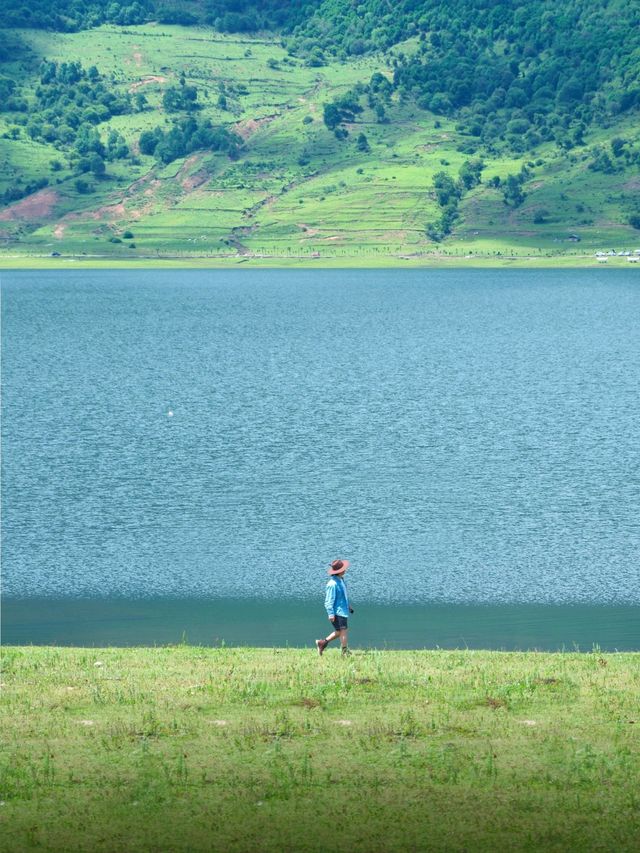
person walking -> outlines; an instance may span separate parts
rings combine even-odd
[[[315,641],[318,653],[321,657],[328,644],[334,639],[340,637],[342,656],[349,655],[347,636],[348,630],[348,615],[355,613],[349,604],[348,594],[344,576],[351,563],[347,560],[337,559],[332,562],[326,573],[330,576],[326,586],[325,605],[329,620],[332,624],[334,630],[324,639],[319,639]]]

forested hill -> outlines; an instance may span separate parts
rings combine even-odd
[[[590,227],[594,241],[640,228],[640,3],[627,0],[419,0],[91,0],[0,0],[0,205],[25,204],[0,216],[0,238],[12,242],[40,228],[25,200],[48,187],[48,197],[68,212],[95,207],[98,221],[119,183],[135,195],[143,178],[167,182],[164,207],[179,205],[191,178],[183,171],[185,158],[208,159],[197,175],[219,194],[241,191],[232,225],[221,227],[219,243],[231,246],[261,245],[258,221],[287,199],[289,206],[275,232],[283,245],[312,199],[323,225],[337,222],[324,203],[328,195],[354,197],[351,182],[357,179],[364,203],[344,225],[363,224],[380,200],[380,226],[371,227],[371,239],[421,247],[457,239],[466,227],[466,239],[511,232],[538,245],[580,236]],[[387,188],[375,184],[376,169],[382,182],[406,180],[406,191],[395,196],[403,212],[393,221]],[[146,201],[138,210],[152,214]]]
[[[210,0],[172,5],[156,0],[73,0],[33,0],[20,6],[15,0],[0,0],[0,19],[6,27],[25,27],[67,31],[89,28],[107,22],[129,26],[152,20],[186,25],[207,24],[223,32],[279,31],[290,54],[304,58],[311,65],[322,66],[328,56],[344,59],[385,50],[413,36],[420,39],[420,49],[408,57],[401,53],[395,62],[394,84],[404,97],[415,99],[419,107],[443,114],[460,113],[470,134],[488,141],[507,133],[517,142],[528,133],[527,145],[552,136],[567,143],[579,137],[587,126],[640,105],[640,3],[617,0],[535,0],[363,0],[359,2],[344,0]]]

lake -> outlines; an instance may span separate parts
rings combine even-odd
[[[322,600],[327,562],[341,555],[351,560],[350,589],[357,607],[352,638],[372,645],[522,647],[640,648],[640,278],[635,270],[184,270],[94,270],[2,272],[2,377],[3,633],[5,642],[116,643],[196,641],[303,644],[306,634],[323,632]]]

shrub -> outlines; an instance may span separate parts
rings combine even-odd
[[[80,194],[86,194],[91,193],[93,189],[91,185],[85,179],[81,178],[77,178],[74,182],[75,190]]]

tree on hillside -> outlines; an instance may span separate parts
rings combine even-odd
[[[370,148],[367,137],[364,133],[360,133],[357,139],[357,146],[359,151],[364,152],[369,152]]]
[[[465,161],[459,171],[460,179],[466,190],[471,189],[480,183],[481,179],[481,174],[484,168],[484,164],[482,160],[476,159],[477,160]]]
[[[90,159],[90,169],[94,176],[99,177],[104,176],[106,172],[106,168],[104,160],[100,154],[94,153]]]
[[[171,87],[165,91],[162,101],[163,107],[167,112],[175,112],[184,111],[191,112],[198,109],[197,101],[198,95],[197,87],[187,85],[183,77],[180,86],[176,87]]]
[[[517,175],[509,174],[502,184],[503,199],[505,204],[512,207],[517,207],[522,204],[526,196],[522,189],[522,179]]]
[[[353,122],[357,114],[362,113],[363,109],[359,102],[359,93],[353,90],[330,102],[325,104],[323,112],[323,119],[327,129],[335,131],[346,122]],[[347,134],[339,134],[344,138]]]

